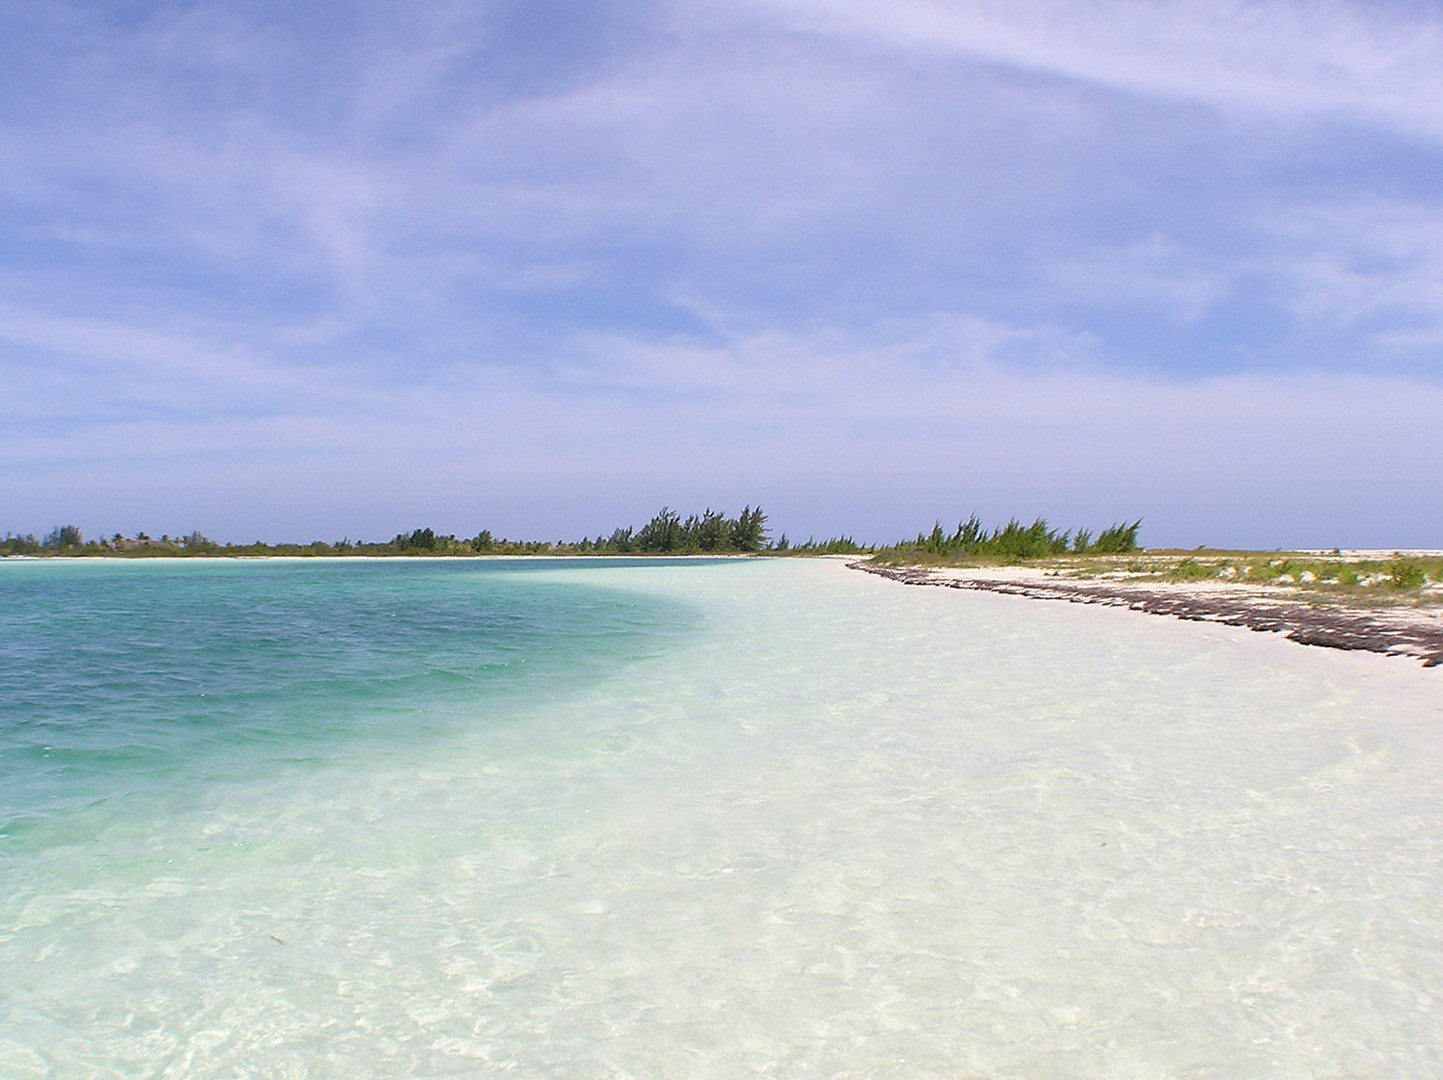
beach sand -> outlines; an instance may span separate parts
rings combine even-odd
[[[1400,604],[1347,604],[1274,586],[1222,581],[1182,582],[1118,579],[1065,579],[1038,567],[1016,566],[945,567],[939,568],[881,566],[854,560],[848,566],[909,585],[935,586],[1085,604],[1126,607],[1136,611],[1282,634],[1299,644],[1411,657],[1431,668],[1443,664],[1443,607]]]

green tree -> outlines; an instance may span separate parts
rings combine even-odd
[[[83,538],[79,529],[73,525],[55,526],[55,528],[44,539],[42,546],[45,550],[60,552],[73,550],[83,546]]]
[[[410,534],[398,534],[393,540],[391,546],[399,552],[431,552],[437,549],[439,539],[430,527],[415,530]]]
[[[1138,550],[1137,539],[1141,518],[1130,524],[1116,524],[1103,531],[1089,550],[1098,553],[1130,553]]]
[[[680,515],[665,505],[636,535],[636,545],[641,551],[659,553],[672,553],[680,550],[684,542],[685,536]]]
[[[760,506],[753,508],[748,504],[731,526],[730,548],[740,552],[756,552],[762,550],[766,542],[766,516]]]

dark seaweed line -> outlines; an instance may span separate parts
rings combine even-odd
[[[1260,598],[1179,596],[1134,586],[1069,583],[1037,584],[1007,581],[938,579],[925,569],[891,568],[858,561],[846,565],[905,584],[956,588],[1032,598],[1114,606],[1191,621],[1213,622],[1260,632],[1284,633],[1288,639],[1303,645],[1413,657],[1429,668],[1443,664],[1443,629],[1405,628],[1387,625],[1371,613]]]

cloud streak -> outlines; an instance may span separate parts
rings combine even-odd
[[[126,17],[90,5],[12,4],[0,37],[0,422],[0,500],[27,530],[100,511],[155,532],[144,512],[234,535],[382,532],[417,519],[557,534],[648,512],[652,502],[765,499],[797,529],[907,530],[938,513],[1148,514],[1153,540],[1265,543],[1392,543],[1386,535],[1353,536],[1346,501],[1310,503],[1281,479],[1298,456],[1326,465],[1327,484],[1419,544],[1443,525],[1379,455],[1424,456],[1443,372],[1443,46],[1435,13],[1405,5],[1068,2],[862,4],[842,0],[541,4],[431,4],[401,19],[392,5],[347,3],[323,20],[258,4],[140,4]]]
[[[542,369],[455,367],[411,388],[337,381],[337,372],[260,373],[283,382],[288,407],[242,412],[199,395],[245,393],[248,382],[153,383],[119,409],[122,386],[72,379],[57,388],[53,415],[29,429],[8,423],[0,452],[24,480],[18,491],[56,513],[73,491],[84,491],[98,528],[204,528],[220,534],[248,535],[247,526],[281,528],[290,513],[271,506],[276,492],[326,491],[326,507],[307,522],[319,535],[391,534],[422,516],[447,529],[572,536],[643,516],[662,503],[762,502],[793,536],[846,529],[874,539],[894,539],[938,516],[964,516],[974,508],[993,518],[1042,507],[1057,520],[1098,526],[1126,514],[1147,513],[1152,543],[1282,543],[1314,546],[1424,544],[1443,485],[1427,468],[1443,388],[1402,378],[1359,375],[1233,375],[1183,383],[1138,380],[1097,373],[1020,374],[987,359],[1007,327],[940,325],[914,328],[915,337],[867,342],[828,334],[799,339],[772,334],[710,346],[608,338],[578,342],[575,361]],[[138,460],[162,482],[143,491],[121,482]],[[373,506],[376,487],[397,492],[381,514]],[[211,478],[225,464],[229,484],[216,492]],[[232,481],[255,502],[237,504]]]
[[[1279,112],[1345,112],[1438,138],[1443,132],[1443,21],[1434,9],[1418,5],[1207,0],[1181,5],[1145,0],[901,0],[883,7],[860,0],[753,0],[752,7],[762,18],[779,20],[796,31],[839,35],[904,51],[946,56],[965,56],[1132,93]]]

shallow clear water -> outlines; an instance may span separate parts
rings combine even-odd
[[[1404,662],[1310,650],[1258,635],[1113,611],[898,586],[820,562],[593,563],[424,562],[0,565],[0,1076],[473,1075],[507,1068],[519,1075],[1436,1076],[1443,1067],[1443,680]]]

